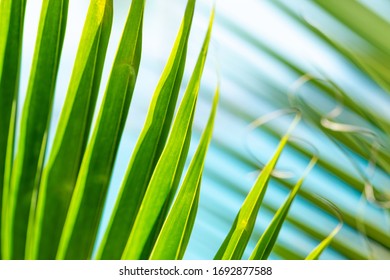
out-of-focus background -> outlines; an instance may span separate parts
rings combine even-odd
[[[271,255],[271,259],[302,259],[338,225],[339,218],[327,201],[331,202],[342,216],[343,227],[330,246],[322,255],[321,259],[390,259],[390,218],[388,209],[390,198],[390,110],[390,1],[384,0],[216,0],[216,20],[195,119],[194,139],[189,158],[194,150],[209,113],[212,98],[219,79],[221,87],[221,98],[212,142],[207,158],[197,219],[185,259],[212,259],[228,232],[237,212],[265,162],[272,156],[280,138],[286,131],[294,115],[286,114],[259,127],[249,126],[252,122],[269,113],[294,107],[302,111],[302,120],[293,133],[294,137],[301,139],[292,141],[281,157],[275,176],[270,183],[246,257],[253,248],[258,238],[288,194],[290,189],[303,173],[314,152],[320,159],[305,181],[292,207]],[[183,15],[186,1],[178,0],[147,0],[144,24],[143,51],[139,75],[126,127],[117,158],[101,229],[106,225],[134,145],[144,121],[150,99],[171,49]],[[70,0],[69,16],[58,81],[52,125],[55,126],[61,110],[89,2]],[[190,39],[185,78],[182,85],[184,91],[204,37],[213,1],[198,0]],[[26,28],[20,93],[25,93],[39,14],[39,0],[27,2]],[[114,0],[114,21],[101,92],[103,92],[131,0]]]

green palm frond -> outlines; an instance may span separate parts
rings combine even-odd
[[[0,259],[351,259],[390,259],[390,190],[390,116],[387,109],[390,104],[390,17],[386,12],[390,7],[386,0],[278,0],[216,1],[216,9],[206,0],[177,2],[90,0],[88,9],[83,1],[42,1],[34,48],[25,41],[30,36],[29,13],[36,4],[25,1],[0,0]],[[74,7],[84,7],[86,12],[76,55],[68,78],[61,71],[69,62],[67,44],[73,36],[70,18],[78,16]],[[34,49],[31,68],[27,70],[25,52]],[[117,21],[125,7],[129,9],[124,21]],[[211,77],[218,71],[218,88]],[[65,84],[66,98],[58,96]],[[124,31],[116,40],[117,29]],[[128,128],[139,127],[139,134]],[[153,23],[158,31],[150,31]],[[297,118],[286,117],[293,112]]]

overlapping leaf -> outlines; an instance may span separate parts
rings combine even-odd
[[[267,189],[269,179],[274,168],[290,136],[291,131],[296,125],[299,119],[297,116],[294,120],[285,136],[281,140],[275,153],[269,162],[264,167],[242,205],[237,215],[229,232],[214,258],[214,259],[233,260],[241,259],[248,243],[254,227],[258,212]]]
[[[91,256],[100,220],[116,154],[127,116],[138,72],[141,55],[142,39],[142,28],[145,0],[136,0],[132,2],[126,24],[112,69],[102,104],[92,136],[82,161],[76,185],[65,223],[56,257],[60,259],[85,259]]]
[[[175,107],[182,79],[186,58],[188,40],[195,6],[195,0],[189,0],[187,6],[186,11],[174,46],[171,55],[163,72],[152,99],[147,118],[132,155],[122,187],[119,193],[112,217],[96,258],[109,259],[119,259],[123,251],[150,179],[165,144],[172,120]]]
[[[166,145],[157,164],[142,203],[121,259],[138,259],[144,257],[143,251],[149,239],[155,234],[153,230],[159,217],[161,212],[164,208],[165,204],[169,198],[175,179],[181,172],[181,155],[187,151],[182,150],[186,147],[187,140],[191,132],[192,123],[202,74],[207,54],[208,47],[210,39],[214,13],[212,13],[208,30],[199,57],[176,116]]]
[[[90,5],[79,47],[67,95],[57,129],[47,166],[43,172],[36,212],[36,216],[30,220],[30,237],[31,241],[28,247],[28,257],[34,259],[38,258],[47,259],[55,258],[58,245],[62,230],[84,152],[90,130],[93,113],[100,84],[101,76],[112,23],[113,4],[111,0],[93,0]]]
[[[15,129],[16,115],[16,106],[18,97],[19,81],[20,63],[21,55],[24,17],[26,1],[22,0],[16,1],[9,0],[0,2],[0,95],[0,187],[0,259],[2,259],[2,246],[3,240],[2,236],[3,228],[2,226],[7,216],[7,201],[11,168],[13,155],[13,146]],[[3,202],[3,194],[4,196],[4,205]]]
[[[20,132],[15,161],[12,168],[12,173],[6,214],[3,216],[4,220],[3,240],[7,247],[3,248],[3,258],[23,259],[25,255],[25,249],[28,219],[31,207],[35,207],[35,202],[43,164],[47,140],[48,126],[50,119],[55,84],[66,25],[68,1],[64,0],[56,1],[51,0],[43,2],[35,50],[28,88],[21,119]]]
[[[304,175],[300,178],[291,191],[290,194],[284,203],[278,210],[275,214],[270,224],[264,232],[257,243],[255,248],[251,254],[250,259],[257,260],[262,259],[260,260],[268,259],[269,256],[275,245],[276,240],[283,225],[286,220],[288,212],[290,208],[292,203],[296,196],[307,174],[312,168],[317,160],[318,158],[314,157],[306,170]]]
[[[200,190],[201,180],[208,146],[211,140],[212,132],[215,118],[219,95],[219,87],[215,95],[211,113],[207,124],[200,141],[199,145],[188,169],[187,174],[182,184],[179,192],[160,232],[158,238],[151,254],[150,259],[182,259],[186,249],[192,230],[197,212]]]

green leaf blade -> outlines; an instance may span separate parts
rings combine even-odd
[[[158,162],[149,184],[139,211],[121,259],[137,259],[141,258],[144,248],[149,238],[154,234],[153,230],[163,209],[168,198],[180,165],[180,157],[192,126],[192,122],[198,94],[201,78],[207,54],[214,14],[214,11],[211,16],[208,30],[196,65],[174,121],[167,143]]]
[[[278,236],[283,224],[286,220],[288,213],[292,203],[296,196],[304,180],[306,175],[312,168],[317,160],[316,158],[313,158],[305,172],[305,174],[300,178],[291,191],[288,197],[281,207],[277,211],[270,224],[264,232],[260,238],[257,244],[250,257],[251,260],[264,260],[268,258],[276,242]]]
[[[344,223],[341,214],[336,206],[331,203],[331,202],[324,199],[323,200],[323,201],[328,208],[336,215],[339,221],[338,225],[331,231],[329,235],[325,238],[309,253],[305,259],[306,260],[317,260],[325,249],[330,246],[335,237],[340,231],[342,228]]]
[[[170,128],[183,74],[186,57],[187,46],[195,5],[195,0],[189,0],[181,27],[171,54],[166,66],[163,72],[152,99],[145,124],[135,148],[121,189],[108,228],[104,237],[97,256],[98,259],[120,259],[122,253],[124,249],[138,210],[157,161],[160,156]]]
[[[331,243],[334,238],[340,230],[342,226],[341,222],[322,242],[315,248],[309,254],[305,259],[308,260],[315,260],[319,258],[322,253]]]
[[[258,212],[267,189],[268,182],[271,176],[271,174],[288,140],[291,132],[299,120],[298,114],[297,115],[285,136],[281,140],[276,151],[270,161],[267,163],[257,179],[254,185],[242,205],[229,232],[214,258],[214,259],[229,260],[234,260],[241,259],[245,249],[249,241],[250,236],[252,233]]]
[[[50,119],[54,90],[66,24],[68,1],[44,1],[42,8],[35,50],[26,99],[22,113],[20,135],[15,161],[13,166],[9,196],[8,212],[6,221],[7,231],[4,237],[6,243],[10,243],[10,249],[7,253],[6,258],[21,259],[25,257],[25,247],[27,231],[27,226],[31,208],[35,200],[44,158],[47,138],[47,132]]]
[[[142,26],[145,0],[137,0],[132,2],[127,20],[108,83],[103,101],[91,140],[88,145],[81,166],[80,171],[63,230],[56,258],[61,259],[83,259],[90,258],[94,244],[114,162],[129,108],[138,72],[141,55],[142,37]]]
[[[4,229],[3,224],[4,220],[3,216],[7,216],[7,208],[6,204],[8,200],[9,184],[13,153],[13,146],[15,129],[16,113],[16,107],[18,96],[20,67],[22,44],[24,17],[26,4],[26,0],[13,1],[9,0],[0,2],[0,35],[2,39],[0,41],[0,132],[0,241],[0,259],[2,259],[2,249],[8,247],[8,244],[2,244],[4,239],[2,237]],[[10,251],[9,247],[6,251]]]
[[[202,136],[196,152],[193,158],[177,197],[162,228],[152,252],[150,258],[156,260],[163,259],[167,260],[180,259],[183,257],[193,227],[198,206],[201,179],[207,151],[209,144],[211,140],[216,111],[219,95],[219,89],[217,89],[213,104],[211,113],[207,124]]]
[[[32,243],[28,247],[30,259],[54,259],[70,202],[88,137],[97,96],[113,18],[113,5],[112,0],[96,0],[91,2],[84,27],[67,95],[54,140],[47,166],[43,172],[36,212],[36,216],[30,222]]]
[[[376,47],[387,55],[390,48],[390,41],[388,40],[388,36],[382,36],[386,34],[390,28],[390,23],[380,17],[357,1],[316,0],[314,1],[316,3],[333,15],[347,26]]]

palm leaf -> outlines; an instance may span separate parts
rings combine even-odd
[[[161,76],[154,93],[146,120],[131,157],[118,199],[102,244],[97,244],[96,235],[104,232],[111,201],[107,201],[106,213],[103,208],[109,188],[116,190],[122,163],[129,159],[117,154],[139,69],[142,41],[155,40],[171,31],[168,25],[183,15],[173,4],[150,3],[167,9],[149,9],[153,14],[144,13],[144,1],[136,0],[115,2],[114,8],[120,10],[126,5],[132,5],[125,29],[96,121],[91,129],[97,95],[106,78],[102,71],[108,39],[115,46],[116,35],[110,36],[111,0],[91,0],[69,86],[62,84],[68,77],[56,75],[67,68],[68,56],[60,57],[65,28],[71,32],[72,23],[66,24],[68,1],[43,1],[31,73],[28,82],[29,47],[33,24],[30,13],[37,4],[28,2],[25,21],[26,1],[0,0],[0,230],[0,259],[42,258],[83,259],[92,258],[92,250],[98,248],[97,259],[147,259],[217,258],[222,259],[258,258],[263,259],[390,259],[389,219],[390,195],[388,189],[390,166],[389,126],[390,56],[388,2],[384,0],[368,1],[343,0],[249,1],[242,5],[232,1],[221,1],[215,24],[216,61],[221,65],[221,98],[212,143],[210,125],[206,126],[202,139],[181,186],[182,175],[193,140],[202,134],[203,124],[199,123],[203,107],[209,108],[211,98],[198,92],[202,75],[202,89],[211,92],[214,87],[207,75],[215,70],[203,65],[207,50],[202,50],[198,65],[192,73],[186,71],[185,64],[194,62],[191,44],[198,39],[198,19],[205,19],[207,1],[198,1],[199,17],[195,15],[195,0],[188,0],[181,26],[163,72],[155,73],[154,62],[166,61],[166,56],[158,56],[162,47],[142,49],[142,56],[146,60],[136,87],[142,93],[150,78]],[[240,134],[247,124],[270,112],[290,107],[300,112],[303,120],[293,132],[319,149],[318,162],[305,177],[305,184],[279,177],[274,167],[291,168],[293,173],[301,173],[312,154],[298,142],[288,141],[279,123],[244,135]],[[245,176],[262,168],[275,144],[280,148],[252,186]],[[58,125],[49,129],[49,123],[56,124],[56,102],[62,99],[61,88],[69,88]],[[182,79],[191,80],[177,115],[173,118]],[[341,215],[343,225],[335,226],[334,212],[326,201],[330,201]],[[164,18],[156,36],[149,27],[159,23],[160,14]],[[84,1],[75,1],[71,8],[88,8]],[[138,126],[139,114],[130,119],[132,126]],[[133,106],[135,114],[144,113],[143,107]],[[135,136],[123,145],[132,147]],[[209,163],[203,167],[206,150]],[[282,149],[284,156],[278,160]]]
[[[126,24],[113,66],[97,121],[91,138],[82,161],[76,185],[65,223],[56,257],[60,259],[83,259],[91,257],[107,190],[116,154],[129,108],[138,72],[141,54],[142,30],[143,13],[145,0],[139,0],[132,3]]]
[[[305,177],[310,171],[313,168],[317,158],[314,156],[306,170],[304,175],[300,178],[291,191],[290,194],[284,203],[278,210],[272,220],[270,224],[260,238],[255,248],[250,257],[253,261],[254,259],[261,260],[267,259],[272,251],[279,233],[285,221],[286,221],[287,215],[292,203],[296,196],[302,184]]]
[[[295,127],[300,117],[294,118],[294,120],[285,136],[281,140],[275,153],[269,162],[267,163],[258,177],[254,185],[243,203],[241,208],[238,213],[229,232],[214,258],[215,259],[231,260],[232,259],[241,259],[253,230],[257,215],[267,189],[268,182],[271,176],[271,174],[289,138],[291,132]]]
[[[149,238],[154,235],[153,229],[166,202],[169,197],[176,176],[182,172],[181,160],[182,154],[188,153],[183,149],[187,149],[188,138],[191,132],[191,128],[203,69],[205,62],[210,39],[214,13],[212,13],[207,33],[194,70],[181,103],[165,147],[157,164],[132,229],[121,259],[136,259],[141,258],[144,248]]]
[[[170,57],[158,84],[151,102],[147,118],[145,124],[131,158],[123,184],[109,225],[97,256],[97,258],[110,259],[119,259],[124,249],[133,224],[137,214],[148,184],[165,143],[170,128],[183,74],[186,58],[188,40],[195,6],[195,1],[188,1],[186,10],[181,27]]]
[[[59,241],[73,191],[89,134],[103,67],[112,21],[112,0],[106,1],[98,0],[91,2],[86,20],[84,29],[74,67],[62,115],[59,122],[56,135],[46,168],[43,172],[36,212],[36,217],[30,220],[31,232],[31,244],[29,244],[29,258],[53,259],[55,257]]]
[[[0,259],[2,257],[3,229],[2,225],[4,220],[3,215],[7,216],[7,201],[11,167],[11,160],[13,157],[13,145],[9,144],[13,142],[15,128],[16,110],[16,106],[18,97],[20,64],[22,45],[23,26],[26,1],[0,1],[0,36],[2,39],[0,43],[0,132],[0,209],[1,213],[0,218]],[[6,248],[8,244],[4,244]]]
[[[7,213],[5,219],[5,228],[3,236],[4,242],[9,245],[3,249],[4,258],[20,259],[24,258],[27,232],[27,220],[30,214],[31,207],[35,207],[35,202],[44,158],[53,97],[55,84],[66,24],[68,1],[44,1],[42,8],[41,15],[34,57],[28,88],[21,119],[19,143],[18,141],[15,161],[12,168],[12,174],[8,198]]]
[[[166,219],[152,251],[150,259],[182,259],[189,241],[193,227],[198,207],[201,180],[207,149],[211,139],[214,122],[219,95],[219,89],[218,87],[215,95],[212,110],[207,124],[202,136],[196,152],[189,167],[185,178],[175,201]]]
[[[318,259],[321,254],[327,247],[331,245],[332,242],[335,237],[339,232],[343,226],[343,222],[342,218],[338,212],[338,211],[331,203],[327,202],[328,208],[329,206],[338,217],[339,221],[339,224],[333,229],[329,235],[325,238],[307,255],[306,260],[313,260]]]

